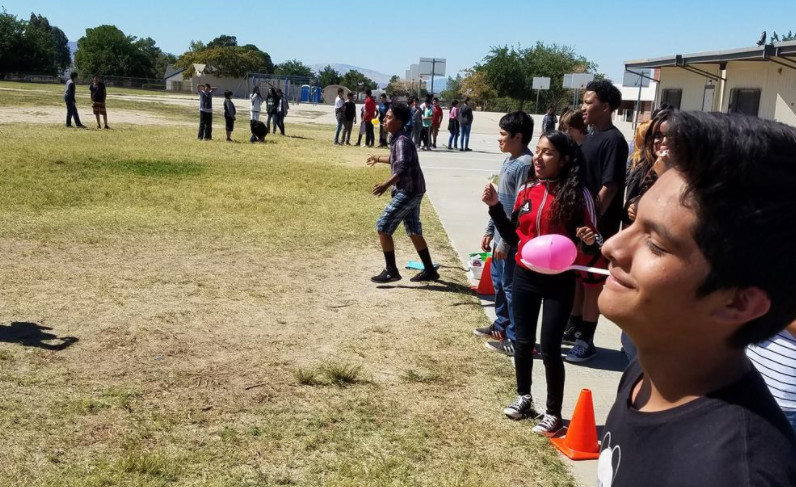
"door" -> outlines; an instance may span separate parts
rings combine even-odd
[[[715,85],[710,84],[705,86],[705,90],[703,100],[702,111],[708,112],[713,111],[713,107],[715,90]]]
[[[729,113],[741,113],[753,116],[758,116],[759,112],[759,106],[761,93],[760,89],[733,88],[731,92],[730,98]]]
[[[680,109],[682,94],[682,89],[664,89],[662,91],[661,104],[667,104],[677,109]]]

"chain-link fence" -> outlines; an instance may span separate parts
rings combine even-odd
[[[165,80],[159,79],[127,77],[107,76],[101,76],[101,79],[107,87],[118,87],[158,91],[164,91],[166,88]],[[14,75],[6,75],[3,79],[7,81],[58,84],[64,84],[67,78],[60,76],[39,75],[31,74],[18,74]],[[79,77],[78,80],[81,84],[89,84],[91,81],[91,77]]]

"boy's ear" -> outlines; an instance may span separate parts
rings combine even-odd
[[[771,307],[771,301],[768,295],[762,290],[756,287],[750,287],[748,288],[737,289],[726,291],[730,294],[724,305],[719,308],[713,313],[713,317],[718,321],[730,325],[747,323],[768,313]]]

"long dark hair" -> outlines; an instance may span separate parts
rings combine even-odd
[[[585,174],[584,157],[580,148],[573,138],[564,132],[558,131],[551,131],[541,137],[547,139],[560,155],[562,164],[558,177],[560,184],[552,208],[552,224],[564,223],[570,233],[574,235],[576,228],[583,225],[584,210],[586,203],[584,193],[584,178]],[[528,179],[535,180],[535,173]],[[592,201],[596,206],[596,202]]]

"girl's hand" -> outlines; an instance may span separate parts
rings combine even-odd
[[[491,183],[487,183],[487,184],[482,193],[482,197],[481,198],[483,202],[489,206],[495,206],[499,201],[497,193],[494,188],[494,187]]]
[[[370,154],[368,155],[367,164],[372,167],[377,163],[378,163],[378,156],[377,156],[373,154]]]
[[[596,235],[590,228],[586,227],[581,227],[576,230],[576,236],[585,244],[590,246],[594,244],[596,240]]]

